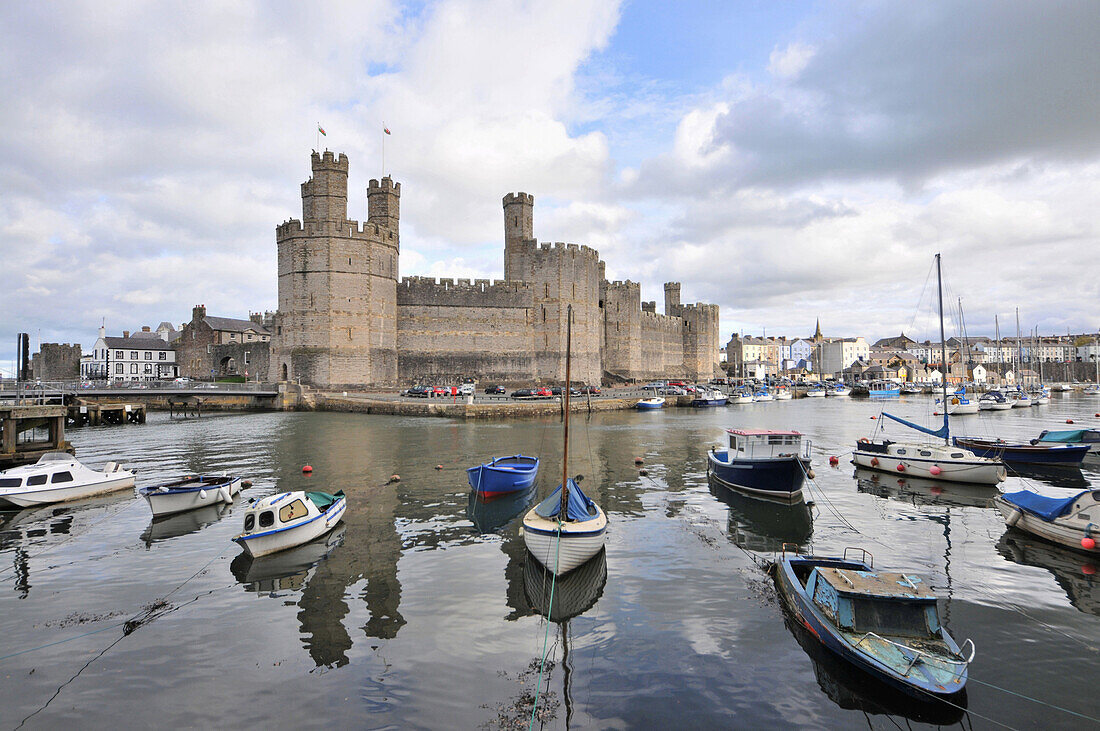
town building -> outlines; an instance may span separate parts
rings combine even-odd
[[[266,377],[269,367],[272,313],[254,313],[247,319],[207,316],[205,305],[198,305],[193,308],[191,321],[184,324],[175,343],[181,374],[188,377],[209,379],[221,376],[243,376],[250,379]]]
[[[561,382],[565,379],[566,333],[571,313],[573,379],[593,384],[605,379],[633,380],[674,377],[705,381],[719,374],[718,307],[707,303],[681,304],[679,283],[664,284],[664,313],[658,314],[655,302],[642,302],[639,283],[606,280],[598,252],[584,245],[539,243],[534,236],[534,196],[521,192],[504,196],[504,280],[498,281],[398,276],[400,184],[387,177],[371,180],[367,190],[368,218],[363,224],[347,218],[348,157],[327,151],[311,155],[312,176],[302,186],[302,220],[288,220],[275,228],[278,257],[278,309],[272,324],[269,377],[326,387],[457,381],[467,377],[505,381]]]
[[[851,338],[839,338],[827,339],[819,345],[821,356],[821,365],[820,372],[826,376],[837,376],[845,369],[857,361],[867,362],[870,350],[866,340],[861,336]]]
[[[129,331],[124,331],[122,337],[106,336],[106,327],[100,327],[98,337],[92,351],[92,358],[81,365],[86,371],[81,376],[88,379],[107,379],[115,381],[148,381],[177,377],[179,373],[175,347],[158,337],[133,337]]]

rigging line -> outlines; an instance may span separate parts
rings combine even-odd
[[[32,555],[27,555],[26,560],[34,559],[47,553],[79,537],[87,535],[91,529],[98,525],[109,518],[117,516],[135,504],[140,504],[141,500],[133,499],[114,511],[109,512],[99,519],[87,525],[86,530],[70,535],[63,540]],[[13,568],[12,573],[0,577],[0,582],[9,580],[18,575],[18,571]]]
[[[546,612],[546,626],[542,654],[540,662],[540,667],[528,730],[532,731],[541,690],[542,679],[546,661],[546,654],[549,632],[549,627],[551,623],[550,614],[552,613],[557,574],[553,573],[549,603]],[[560,568],[560,542],[562,526],[562,521],[559,513],[555,546],[555,569]]]
[[[916,320],[921,311],[921,303],[923,302],[925,294],[928,290],[930,279],[935,265],[934,261],[929,266],[925,281],[915,310],[908,329],[913,332],[916,325]]]

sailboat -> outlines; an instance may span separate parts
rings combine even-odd
[[[949,416],[946,408],[943,412],[943,426],[935,430],[911,422],[885,412],[883,416],[921,432],[945,440],[941,446],[914,442],[875,441],[865,438],[858,441],[853,452],[853,463],[858,466],[890,472],[949,481],[996,485],[1007,478],[1005,464],[995,459],[976,456],[973,452],[951,444],[949,432]],[[939,301],[942,359],[946,369],[947,360],[943,316],[942,279],[940,254],[936,254]],[[947,401],[946,373],[941,382],[943,402]]]
[[[560,576],[585,563],[604,547],[607,524],[607,517],[603,510],[582,492],[578,484],[582,477],[568,478],[568,464],[571,370],[571,344],[572,306],[568,307],[567,314],[566,362],[566,383],[563,392],[564,400],[562,482],[552,494],[529,511],[523,518],[523,536],[527,549],[548,570],[556,576]]]

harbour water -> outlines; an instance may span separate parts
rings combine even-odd
[[[541,456],[540,495],[560,479],[560,425],[556,420],[477,423],[333,413],[260,413],[179,420],[154,412],[146,425],[72,430],[79,458],[92,466],[116,459],[137,468],[140,486],[188,472],[230,472],[253,481],[234,505],[153,522],[144,501],[130,493],[0,516],[0,727],[13,728],[172,726],[231,728],[330,725],[432,729],[526,727],[545,643],[547,656],[536,726],[547,728],[761,728],[891,728],[957,722],[977,728],[1083,728],[1097,723],[1095,678],[1100,676],[1100,578],[1091,558],[1009,531],[989,504],[995,489],[920,482],[889,474],[855,473],[844,453],[877,426],[881,404],[867,400],[806,399],[710,409],[601,413],[571,421],[571,470],[610,518],[604,563],[559,586],[551,623],[532,607],[545,601],[545,577],[527,560],[517,520],[534,495],[509,503],[472,502],[463,470],[494,455],[525,453]],[[785,620],[772,582],[757,561],[772,558],[786,540],[825,553],[859,545],[873,552],[876,566],[919,573],[943,596],[942,615],[956,640],[972,638],[977,647],[964,711],[916,706],[887,694],[832,660]],[[814,441],[811,508],[786,508],[752,500],[707,484],[705,451],[730,427],[798,429]],[[345,524],[323,541],[267,561],[247,561],[232,541],[248,498],[300,488],[348,493]],[[1100,399],[1056,393],[1050,405],[953,419],[954,433],[1022,439],[1065,426],[1066,418],[1095,425]],[[892,399],[888,408],[907,418],[934,424],[930,397]],[[1001,488],[1070,494],[1041,476],[1012,476]],[[1100,479],[1100,462],[1077,474],[1056,474],[1055,483],[1081,487]],[[917,436],[891,423],[890,437]],[[643,457],[648,475],[640,476],[634,457]]]

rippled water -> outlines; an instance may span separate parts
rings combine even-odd
[[[138,469],[141,486],[186,472],[238,472],[254,483],[234,505],[152,522],[144,500],[125,494],[0,516],[0,725],[36,727],[317,725],[443,728],[525,726],[545,640],[550,658],[540,699],[540,727],[567,727],[900,727],[959,721],[960,711],[914,707],[839,664],[786,624],[771,581],[757,563],[789,540],[825,553],[858,544],[874,552],[877,566],[919,572],[944,596],[943,616],[955,637],[976,642],[964,725],[1079,728],[1094,723],[1066,711],[1099,716],[1094,684],[1100,670],[1100,580],[1089,557],[1007,531],[989,502],[995,491],[854,472],[844,455],[855,438],[869,435],[881,405],[864,400],[803,400],[705,410],[604,413],[572,421],[571,472],[585,474],[585,488],[610,514],[606,554],[557,585],[550,623],[532,607],[549,607],[546,576],[527,560],[515,518],[536,496],[485,504],[471,500],[463,469],[495,454],[532,453],[541,455],[540,494],[556,485],[560,467],[560,426],[555,420],[490,423],[319,413],[217,415],[182,421],[153,413],[146,425],[72,430],[80,459],[94,465],[116,458]],[[707,484],[704,451],[733,427],[798,428],[813,440],[817,476],[812,507],[774,507]],[[247,498],[307,487],[349,494],[345,525],[317,543],[262,561],[247,561],[232,542]],[[1100,400],[1056,394],[1050,406],[958,417],[954,432],[1024,439],[1072,419],[1093,424]],[[930,398],[893,400],[892,411],[932,424]],[[1030,486],[1049,494],[1070,494],[1037,477],[1011,477],[1002,489]],[[1087,484],[1098,478],[1099,463],[1059,477],[1061,484]],[[644,456],[649,476],[639,476],[634,457]],[[826,465],[832,454],[843,455],[839,470]]]

